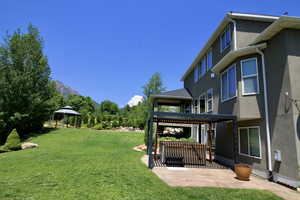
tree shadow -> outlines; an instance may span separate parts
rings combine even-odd
[[[22,142],[28,140],[30,138],[34,138],[42,135],[49,134],[50,132],[54,132],[54,131],[59,129],[57,128],[47,127],[43,127],[40,131],[31,133],[24,138],[23,137]]]

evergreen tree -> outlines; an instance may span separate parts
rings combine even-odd
[[[27,33],[22,33],[18,30],[10,36],[6,36],[5,43],[0,48],[0,109],[2,113],[1,118],[6,124],[5,128],[0,132],[1,138],[0,144],[3,143],[4,137],[6,140],[6,134],[10,132],[15,127],[22,138],[24,136],[32,131],[36,131],[42,128],[44,121],[48,120],[53,110],[53,106],[51,103],[51,99],[54,93],[55,89],[50,79],[50,69],[47,58],[43,52],[43,41],[37,28],[29,25]]]

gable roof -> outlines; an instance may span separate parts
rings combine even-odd
[[[229,23],[234,19],[240,19],[258,21],[273,22],[279,18],[278,16],[264,15],[253,14],[243,13],[234,12],[230,12],[225,15],[225,16],[221,22],[211,36],[199,53],[194,60],[182,77],[180,81],[184,81],[187,76],[191,73],[195,66],[205,54],[211,46],[215,40],[216,40],[227,25]]]

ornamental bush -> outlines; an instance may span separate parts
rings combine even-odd
[[[7,140],[5,144],[2,148],[2,150],[8,151],[13,150],[20,150],[21,148],[21,141],[16,129],[13,129],[13,130],[9,135],[7,138]]]

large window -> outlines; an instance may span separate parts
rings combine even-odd
[[[249,127],[245,128],[239,128],[239,150],[240,154],[260,158],[261,156],[261,150],[260,145],[261,147],[260,136],[260,132],[259,127]]]
[[[194,70],[194,82],[197,82],[199,78],[198,67],[195,67]]]
[[[220,37],[220,50],[221,52],[225,49],[231,45],[231,35],[230,26],[227,26],[225,29],[225,30]]]
[[[212,112],[213,108],[213,89],[209,89],[207,92],[207,112]]]
[[[199,77],[203,77],[201,76],[205,75],[206,71],[206,56],[204,56],[204,59],[203,57],[200,63],[200,72]]]
[[[206,111],[206,94],[205,93],[203,94],[199,97],[199,109],[200,113],[205,113]]]
[[[257,67],[257,60],[256,58],[252,58],[250,59],[242,60],[241,63],[241,71],[242,83],[242,87],[243,95],[246,95],[257,94],[259,90],[258,76]]]
[[[207,70],[211,69],[213,65],[212,61],[213,63],[212,58],[212,50],[211,50],[207,53],[206,58],[207,62],[206,60],[207,68]]]
[[[235,64],[231,66],[226,70],[226,71],[222,73],[221,78],[221,100],[224,101],[228,100],[236,96],[236,68]]]

